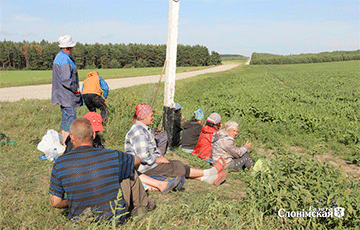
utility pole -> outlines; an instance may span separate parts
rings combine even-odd
[[[177,47],[178,32],[179,10],[179,0],[169,0],[168,31],[167,40],[166,61],[165,78],[164,101],[163,126],[166,131],[168,136],[169,144],[172,140],[173,122],[174,102],[175,87],[176,69]]]

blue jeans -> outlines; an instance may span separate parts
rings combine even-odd
[[[61,106],[62,118],[60,129],[66,131],[66,132],[70,132],[70,127],[71,123],[77,119],[76,108],[66,107]]]

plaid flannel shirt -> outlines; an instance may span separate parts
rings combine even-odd
[[[136,120],[128,132],[125,137],[125,153],[126,153],[138,156],[141,160],[140,166],[138,170],[141,174],[159,165],[159,163],[155,163],[156,158],[160,157],[160,152],[157,147],[155,140],[150,128],[141,122]]]

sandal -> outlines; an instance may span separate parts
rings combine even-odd
[[[181,181],[181,177],[178,176],[178,177],[169,180],[168,183],[167,187],[161,192],[163,194],[161,195],[165,195],[167,194],[175,188]]]
[[[223,183],[226,179],[228,172],[228,170],[227,170],[220,172],[218,175],[218,177],[213,184],[217,186],[218,186]]]
[[[219,173],[224,169],[226,164],[224,158],[222,157],[220,157],[217,162],[216,162],[214,166],[218,171]]]

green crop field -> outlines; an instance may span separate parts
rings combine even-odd
[[[34,70],[12,70],[8,71],[4,70],[0,72],[0,88],[7,87],[19,86],[30,85],[51,84],[52,80],[52,71],[50,70],[32,71]],[[105,79],[123,78],[152,75],[160,75],[162,72],[162,67],[151,67],[147,68],[132,68],[110,69],[93,69],[79,70],[78,74],[81,82],[85,79],[87,74],[92,71],[98,71],[101,77]],[[204,67],[177,67],[177,73],[193,71],[209,68],[211,67],[208,66]]]
[[[222,116],[222,123],[233,120],[239,123],[241,129],[235,143],[240,146],[248,140],[254,144],[250,152],[255,161],[261,160],[265,163],[260,169],[230,173],[226,182],[218,188],[199,181],[187,180],[184,191],[163,196],[158,192],[149,192],[150,196],[156,199],[158,207],[147,214],[146,218],[128,221],[119,229],[359,229],[360,223],[360,168],[359,119],[360,97],[358,86],[360,82],[359,61],[290,65],[240,66],[225,72],[208,74],[176,82],[175,101],[184,106],[183,113],[188,120],[198,107],[202,107],[205,117],[216,111]],[[59,107],[51,105],[50,100],[23,100],[12,103],[8,102],[0,103],[1,115],[1,131],[17,144],[0,146],[0,225],[2,229],[112,229],[110,225],[103,223],[92,223],[91,219],[77,224],[67,221],[66,212],[50,207],[48,203],[48,191],[52,162],[38,160],[38,156],[42,154],[31,141],[44,135],[49,128],[59,131],[61,116]],[[104,135],[107,147],[123,150],[125,134],[131,126],[135,106],[142,102],[151,103],[157,84],[148,84],[135,87],[113,90],[108,98],[109,120]],[[202,168],[211,167],[205,162],[179,149],[166,154],[171,159],[181,159],[193,167]],[[156,119],[153,128],[160,125],[163,105],[163,87],[162,83],[154,105]],[[344,216],[338,216],[333,210],[339,207],[344,208]],[[86,113],[87,109],[83,106],[78,111],[79,118]]]

